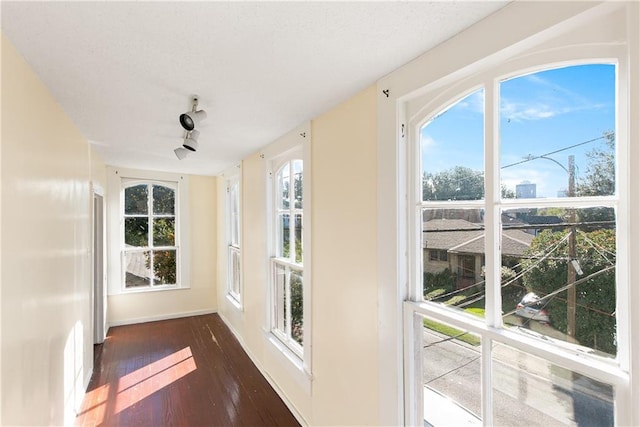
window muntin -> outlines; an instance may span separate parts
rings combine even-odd
[[[616,311],[619,287],[628,284],[618,283],[619,278],[615,271],[615,248],[620,237],[616,232],[619,226],[615,215],[621,202],[616,192],[620,179],[616,155],[621,149],[614,133],[616,115],[615,111],[616,67],[611,65],[593,64],[604,76],[602,86],[609,92],[601,98],[597,96],[589,97],[588,86],[581,87],[588,92],[573,91],[565,95],[577,95],[583,102],[582,109],[593,108],[601,112],[610,109],[607,120],[592,120],[585,115],[581,122],[576,120],[576,112],[567,107],[558,112],[541,112],[538,119],[543,121],[546,115],[556,114],[554,124],[546,131],[564,136],[560,127],[564,121],[565,126],[573,125],[594,132],[594,138],[581,140],[574,144],[568,143],[549,150],[545,144],[529,142],[518,145],[515,133],[502,129],[518,119],[524,120],[523,116],[513,115],[518,109],[510,109],[511,120],[506,116],[507,109],[501,102],[500,95],[510,94],[508,83],[518,83],[518,79],[539,77],[537,73],[514,77],[502,82],[496,80],[495,87],[485,87],[486,93],[496,95],[486,101],[488,113],[485,118],[485,128],[490,130],[483,137],[499,136],[496,141],[485,140],[487,173],[484,177],[483,197],[487,195],[487,200],[475,201],[482,198],[426,197],[425,190],[434,180],[425,179],[425,160],[436,165],[439,159],[434,151],[429,151],[429,143],[425,141],[425,135],[429,135],[428,128],[447,114],[435,113],[416,133],[414,149],[418,152],[419,166],[415,169],[420,175],[414,174],[417,203],[413,222],[417,228],[416,235],[422,237],[422,242],[414,240],[414,248],[422,250],[421,254],[415,254],[412,259],[423,264],[417,268],[413,286],[419,286],[417,282],[421,279],[425,304],[415,304],[413,310],[424,315],[436,314],[442,324],[448,319],[459,325],[467,325],[469,329],[479,333],[484,342],[490,335],[493,345],[504,340],[522,352],[539,353],[540,345],[545,347],[544,354],[551,359],[562,362],[562,369],[581,375],[590,373],[604,382],[596,387],[612,390],[626,374],[620,370],[612,372],[610,358],[618,356],[615,363],[619,363],[617,343],[618,317]],[[545,318],[531,319],[524,325],[508,325],[516,310],[513,306],[524,299],[524,294],[511,291],[517,283],[522,284],[527,273],[523,270],[526,261],[536,263],[535,257],[520,250],[513,252],[515,244],[529,243],[514,231],[518,229],[517,221],[511,218],[516,213],[543,216],[539,211],[549,211],[556,215],[562,212],[566,213],[562,224],[553,224],[558,236],[571,234],[570,230],[575,229],[576,240],[584,232],[595,244],[591,245],[585,237],[582,243],[578,242],[574,258],[566,246],[563,254],[556,259],[556,280],[546,284],[563,282],[567,289],[577,289],[577,310],[582,306],[590,314],[597,307],[600,316],[607,317],[607,326],[603,333],[600,327],[592,340],[577,337],[578,330],[588,330],[592,326],[584,315],[579,315],[573,335],[568,334],[566,329],[569,322],[565,319],[568,303],[564,302],[564,312],[555,326],[552,319],[549,326],[565,330],[560,333],[537,328],[546,324]],[[477,287],[485,301],[486,314],[481,324],[468,313],[460,317],[460,308],[450,291],[427,289],[425,277],[435,262],[425,251],[429,249],[429,238],[424,225],[428,220],[444,214],[450,215],[452,211],[478,211],[484,218],[476,224],[483,231],[478,231],[486,241],[483,245],[492,253],[477,257],[482,266],[483,279],[491,279]],[[510,175],[518,166],[533,163],[548,163],[550,167],[556,167],[563,178],[550,178],[544,183],[565,184],[565,191],[532,191],[530,184],[534,182],[523,173]],[[499,370],[490,368],[491,364],[496,365],[496,355],[490,351],[483,351],[482,365],[488,372],[482,379],[483,389],[492,384],[495,390]],[[499,405],[495,391],[483,397],[483,409],[489,423],[499,422],[492,405]],[[579,277],[572,281],[567,275],[576,260],[579,269],[581,260],[590,263],[591,268],[582,274],[590,278],[580,283]],[[526,223],[527,231],[535,238],[547,227],[543,224]],[[586,149],[573,153],[572,163],[553,158],[554,154],[561,153],[568,156],[568,150],[577,148]],[[561,301],[562,284],[552,291],[557,293],[542,295],[540,299]],[[593,301],[603,289],[607,290],[606,307],[595,306]],[[604,400],[609,399],[608,413],[613,414],[615,393],[610,392]],[[551,70],[539,72],[548,84]],[[415,340],[421,339],[423,335],[412,326]],[[452,400],[460,403],[465,396],[449,395]],[[472,266],[468,258],[463,265],[462,273]],[[531,135],[545,135],[539,129],[531,128]],[[583,73],[590,65],[578,65],[576,70]],[[531,154],[525,151],[528,146],[542,151]],[[508,330],[517,333],[517,338],[503,332]],[[560,403],[552,402],[551,410],[560,407]],[[536,308],[541,302],[532,300],[531,307]],[[527,128],[520,129],[520,136],[527,135]],[[418,302],[420,294],[412,290],[412,294]],[[594,284],[589,288],[586,284],[597,280],[600,285]],[[452,153],[462,150],[457,147],[448,149]],[[589,82],[591,86],[599,86],[597,80]],[[601,144],[594,147],[583,147],[591,143]],[[570,72],[572,67],[564,67],[563,72]],[[505,310],[510,305],[515,309],[511,312]],[[502,106],[495,109],[496,115],[491,111],[493,106]],[[427,363],[437,363],[436,359],[431,358]],[[597,106],[586,101],[595,99]],[[562,302],[556,311],[563,311]],[[453,128],[451,133],[455,134],[460,130]],[[555,89],[560,90],[561,86],[556,85]],[[542,239],[550,232],[544,232]],[[533,321],[536,327],[529,327]],[[565,277],[562,281],[560,270]],[[519,189],[515,184],[523,184]],[[534,110],[524,111],[533,114]],[[575,399],[573,408],[577,408]],[[504,324],[499,320],[504,317]],[[571,185],[571,174],[574,180]],[[519,290],[524,293],[525,287]]]
[[[227,180],[227,273],[227,293],[237,304],[241,304],[242,293],[241,284],[241,259],[240,236],[240,183],[239,176],[235,176]]]
[[[274,181],[275,186],[274,191],[275,200],[274,213],[275,246],[272,261],[272,270],[274,287],[272,309],[273,314],[272,331],[280,340],[296,354],[302,355],[304,339],[303,316],[303,238],[303,161],[296,158],[290,158],[276,169]]]
[[[175,204],[177,183],[147,182],[131,182],[125,181],[123,187],[123,209],[122,214],[123,220],[122,237],[123,241],[124,285],[125,289],[151,288],[161,286],[178,286],[177,267],[178,248],[176,240],[176,219]]]

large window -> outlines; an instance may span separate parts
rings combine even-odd
[[[406,326],[415,340],[407,379],[413,396],[424,404],[415,406],[428,425],[454,422],[491,425],[611,425],[626,414],[629,357],[627,304],[621,295],[628,295],[630,284],[624,271],[625,226],[628,191],[620,159],[628,150],[627,142],[616,134],[621,107],[617,103],[618,61],[607,60],[527,68],[526,72],[504,69],[468,82],[455,93],[449,88],[447,103],[436,95],[419,107],[424,114],[412,124],[412,178],[414,211],[410,213],[412,262],[409,310],[413,315]]]
[[[235,175],[227,180],[226,184],[227,200],[227,269],[228,273],[227,290],[228,294],[237,304],[241,304],[241,260],[240,237],[240,183],[239,176]]]
[[[272,303],[272,332],[295,353],[301,356],[303,352],[304,332],[303,298],[304,280],[303,221],[303,160],[294,154],[278,162],[273,174],[273,199],[274,203],[273,212],[274,229],[272,267],[273,282]]]
[[[176,183],[158,182],[146,182],[123,180],[122,201],[122,237],[124,245],[122,255],[124,279],[124,285],[125,289],[176,286],[178,282],[177,265],[178,255],[176,217]]]

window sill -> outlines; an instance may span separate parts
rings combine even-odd
[[[273,356],[274,360],[278,361],[285,370],[297,383],[307,395],[311,395],[311,390],[313,379],[312,375],[308,372],[302,359],[278,339],[274,334],[269,331],[265,331],[265,338],[268,342],[267,348],[268,348]]]
[[[243,306],[239,300],[232,295],[228,293],[226,295],[227,302],[234,307],[239,311],[244,311]]]
[[[187,290],[191,287],[169,286],[155,286],[153,287],[146,287],[126,289],[121,289],[119,292],[109,293],[108,296],[142,293],[146,293],[161,292],[170,291]]]

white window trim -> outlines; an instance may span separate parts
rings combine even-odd
[[[500,210],[522,206],[548,207],[563,206],[577,207],[597,205],[617,208],[617,242],[618,254],[616,274],[618,308],[617,325],[620,336],[628,336],[628,307],[620,307],[627,302],[628,289],[625,270],[628,239],[622,230],[628,230],[628,216],[624,206],[627,192],[627,170],[619,159],[628,158],[628,143],[625,133],[616,132],[618,196],[579,199],[500,200],[499,148],[494,145],[498,131],[494,126],[499,120],[499,110],[493,94],[498,97],[500,81],[510,76],[523,74],[527,71],[552,68],[561,65],[554,60],[560,56],[564,58],[562,65],[609,62],[620,64],[625,61],[621,51],[611,62],[612,52],[620,50],[614,47],[579,49],[579,54],[572,48],[555,50],[552,55],[540,55],[550,61],[538,66],[539,55],[527,55],[527,62],[517,59],[465,80],[459,97],[444,100],[446,104],[463,97],[483,84],[485,88],[485,138],[486,142],[485,179],[494,184],[485,188],[485,200],[459,202],[423,203],[420,190],[420,130],[430,117],[407,117],[409,133],[409,188],[410,224],[409,241],[410,277],[409,300],[404,306],[412,308],[415,314],[425,314],[436,320],[443,321],[478,334],[483,340],[483,396],[491,396],[493,390],[491,344],[495,341],[541,357],[559,366],[616,386],[616,420],[626,420],[627,415],[620,410],[630,398],[622,391],[629,386],[628,368],[629,364],[628,340],[620,339],[618,347],[619,368],[608,361],[579,355],[576,345],[550,345],[540,340],[536,342],[518,337],[502,327],[499,279],[500,275]],[[422,262],[420,256],[422,252],[422,232],[421,209],[427,205],[432,208],[457,206],[483,208],[485,212],[486,300],[486,321],[476,326],[475,320],[444,310],[432,303],[422,303]],[[421,378],[420,364],[410,359],[405,381],[414,397],[422,396],[422,388],[409,384],[416,378]],[[436,101],[420,109],[436,115],[443,106],[438,104],[443,92],[447,97],[461,85],[454,84],[442,90],[436,90],[430,94]],[[483,423],[492,426],[492,398],[483,399]],[[422,340],[422,326],[411,319],[407,322],[408,334],[418,340]],[[624,128],[627,123],[620,123],[626,116],[626,108],[618,102],[620,112],[616,129]],[[618,78],[623,87],[627,84],[623,66],[619,66]],[[420,419],[422,404],[411,409],[418,410],[409,419]],[[536,66],[518,69],[528,62]]]
[[[243,312],[244,306],[243,276],[242,225],[242,196],[243,192],[242,183],[242,164],[240,163],[225,171],[222,175],[225,180],[225,241],[226,277],[226,297],[233,307]],[[231,221],[231,195],[230,188],[234,183],[238,183],[238,233],[239,245],[236,247],[231,244],[231,236],[232,232]],[[240,260],[239,283],[239,291],[236,295],[232,289],[232,273],[231,252],[234,250],[239,253]]]
[[[312,370],[312,306],[311,302],[312,272],[311,234],[312,226],[311,208],[312,204],[311,183],[312,176],[311,153],[311,122],[306,122],[274,142],[260,152],[260,156],[264,161],[264,169],[266,178],[267,249],[268,295],[266,305],[264,323],[265,340],[275,357],[292,375],[307,393],[311,394]],[[297,151],[301,154],[297,157],[303,159],[303,252],[304,256],[303,279],[303,314],[304,338],[301,354],[291,349],[273,330],[275,316],[273,305],[275,288],[273,277],[272,259],[275,254],[274,193],[273,175],[276,171],[276,166],[283,163],[285,156]]]
[[[121,168],[107,167],[107,173],[108,201],[107,205],[108,271],[108,295],[171,291],[190,288],[190,270],[189,265],[190,255],[188,211],[188,176],[183,175],[150,171],[143,171]],[[177,258],[177,285],[159,285],[151,287],[137,288],[125,288],[122,258],[124,243],[122,229],[123,225],[122,212],[124,180],[151,183],[172,183],[176,188],[176,194],[175,213],[177,218],[176,225],[176,234],[178,251]]]
[[[422,310],[413,303],[405,303],[401,309],[398,302],[408,299],[408,275],[413,274],[408,257],[414,249],[407,231],[415,220],[408,187],[411,173],[406,174],[409,159],[407,139],[409,129],[401,127],[410,120],[406,113],[408,104],[427,92],[462,80],[481,70],[495,67],[534,46],[542,46],[555,38],[561,39],[565,33],[579,26],[588,26],[595,20],[605,21],[610,13],[622,10],[629,26],[627,36],[628,50],[619,63],[621,67],[629,54],[633,61],[627,78],[629,93],[638,93],[638,71],[635,67],[640,68],[639,30],[640,8],[637,4],[609,4],[572,5],[575,9],[558,11],[543,18],[538,12],[535,28],[526,39],[520,39],[518,35],[500,41],[494,40],[476,50],[477,59],[470,57],[461,62],[457,69],[451,66],[431,67],[430,60],[437,59],[442,50],[435,49],[381,80],[378,85],[378,152],[379,164],[378,185],[379,241],[387,243],[379,246],[379,258],[390,260],[387,264],[379,266],[379,313],[381,326],[379,336],[380,362],[380,419],[383,424],[423,424],[417,417],[415,391],[406,386],[402,377],[404,356],[414,370],[419,368],[420,360],[410,361],[412,355],[416,354],[411,328],[404,331],[404,347],[402,343],[403,324],[411,325],[413,314]],[[527,6],[510,5],[498,14],[476,25],[477,29],[446,43],[443,49],[453,49],[458,43],[468,47],[475,33],[488,32],[505,25],[505,16],[510,18],[527,15]],[[630,379],[617,367],[606,377],[614,384],[626,383],[617,390],[638,400],[640,396],[640,376],[636,374]],[[620,399],[615,410],[617,423],[640,424],[640,408],[632,406],[630,397]],[[635,213],[632,218],[620,218],[619,230],[627,224],[628,260],[639,253],[640,230],[632,225],[639,221]],[[640,132],[638,122],[625,123],[619,121],[617,125],[618,136],[636,142]],[[619,201],[619,209],[636,213],[640,207],[640,198],[636,192],[630,194],[631,199]],[[622,159],[618,152],[619,162],[640,162],[640,148],[635,144],[630,145],[627,158]],[[635,281],[640,277],[640,268],[634,264],[628,268],[628,280]],[[631,313],[628,323],[634,330],[640,327],[640,316],[637,311]],[[620,99],[619,102],[631,106],[630,116],[638,115],[638,101]],[[636,354],[631,360],[631,372],[640,372],[640,363]],[[640,175],[637,167],[628,171],[632,182],[636,182]],[[639,301],[640,290],[630,289],[629,299]],[[487,243],[491,248],[498,243],[499,236],[488,236]],[[634,354],[640,352],[640,342],[636,339],[630,343]],[[499,165],[493,158],[486,169],[494,171]],[[388,352],[391,343],[395,343],[402,351]],[[439,319],[456,322],[445,315]],[[625,96],[627,91],[622,87],[618,92]],[[605,373],[607,367],[599,366]],[[522,19],[510,19],[521,23]],[[626,77],[619,74],[620,81]],[[625,364],[621,357],[621,368]],[[492,391],[484,388],[483,393]]]

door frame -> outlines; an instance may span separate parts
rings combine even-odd
[[[93,343],[100,344],[104,342],[108,328],[106,320],[107,306],[106,263],[106,215],[105,196],[104,189],[100,186],[94,183],[92,193],[92,294],[91,303],[92,321]]]

